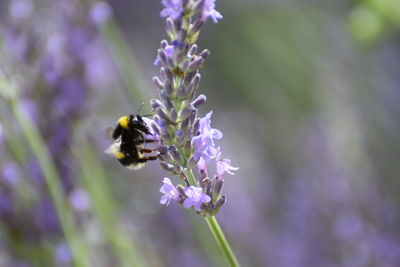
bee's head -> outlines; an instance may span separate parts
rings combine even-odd
[[[138,114],[134,117],[133,122],[133,126],[134,128],[139,130],[146,134],[150,135],[151,133],[148,127],[141,116]],[[132,117],[134,116],[132,115],[131,115]]]

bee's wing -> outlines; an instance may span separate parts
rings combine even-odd
[[[119,151],[121,142],[119,141],[115,141],[117,142],[113,142],[105,151],[104,149],[104,153],[109,154],[114,154],[115,151]]]
[[[106,130],[106,135],[107,139],[112,140],[113,140],[112,135],[114,131],[115,128],[113,127],[108,127]]]
[[[94,135],[95,137],[96,135],[96,139],[108,140],[109,141],[115,141],[112,137],[112,135],[115,129],[115,127],[108,127],[106,128],[102,128],[102,129],[97,131]]]
[[[119,138],[116,140],[113,139],[112,136],[113,133],[115,128],[113,127],[109,127],[104,131],[106,132],[106,136],[108,140],[112,140],[113,141],[104,151],[105,153],[110,154],[114,154],[114,151],[119,151],[121,143],[121,138]]]

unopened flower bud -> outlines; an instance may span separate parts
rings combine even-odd
[[[177,96],[181,99],[185,99],[187,96],[187,91],[184,85],[182,84],[178,87],[177,92]]]
[[[216,179],[218,178],[214,179],[213,184],[213,192],[215,196],[221,195],[219,194],[221,193],[224,181],[221,179]]]
[[[189,139],[184,145],[184,151],[185,155],[189,156],[190,155],[192,154],[192,150],[193,150],[191,143],[191,142]],[[189,136],[185,135],[186,138],[189,138],[187,137]]]
[[[160,90],[164,89],[164,83],[158,78],[160,77],[154,76],[152,79],[153,81],[159,89]]]
[[[154,115],[153,118],[153,123],[154,121],[157,125],[161,125],[159,124],[160,120],[160,119],[158,115]]]
[[[156,122],[160,130],[161,135],[162,135],[166,132],[168,132],[168,126],[165,121],[166,120],[161,119],[157,114],[157,118],[158,118]]]
[[[168,121],[170,120],[168,115],[165,110],[161,107],[157,107],[155,111],[158,116],[163,120]]]
[[[175,109],[171,109],[173,110],[170,110],[170,118],[172,122],[176,122],[178,117],[178,115]]]
[[[189,119],[189,124],[192,125],[193,125],[194,122],[196,118],[198,110],[197,112],[197,109],[194,109],[191,113],[188,119]]]
[[[204,192],[208,195],[210,195],[212,187],[212,183],[211,181],[207,176],[206,178],[202,179],[200,184],[201,184],[202,187]]]
[[[152,130],[158,135],[160,135],[160,130],[156,123],[154,122],[152,122],[151,125]]]
[[[167,62],[167,66],[169,66],[169,68],[175,68],[175,64],[176,66],[175,62],[177,61],[172,61],[174,60],[170,57],[167,57],[166,62]]]
[[[199,131],[200,124],[200,120],[198,119],[196,119],[193,125],[193,129],[192,132],[193,136],[197,136]]]
[[[201,57],[205,60],[210,54],[210,51],[207,49],[203,50],[199,55]]]
[[[175,25],[172,19],[173,18],[168,17],[166,20],[166,30],[169,35],[173,36],[175,34],[176,30]]]
[[[166,79],[164,83],[164,89],[166,89],[162,91],[166,91],[165,92],[168,97],[172,94],[173,90],[172,81],[170,79]]]
[[[198,69],[203,63],[204,62],[204,58],[199,56],[195,56],[194,58],[189,65],[189,71],[193,71]]]
[[[196,54],[198,46],[195,44],[193,44],[190,48],[188,53],[189,55],[189,57],[194,56]]]
[[[191,127],[187,128],[184,134],[186,139],[189,139],[190,140],[193,136],[191,128],[189,128]]]
[[[158,108],[164,108],[164,106],[160,100],[158,99],[151,99],[150,101],[151,107],[152,105],[153,112]]]
[[[187,128],[189,127],[189,118],[185,118],[187,119],[183,120],[182,125],[181,123],[180,129],[185,133]]]
[[[207,174],[205,170],[200,170],[199,175],[199,179],[200,181],[206,178],[207,176]]]
[[[188,72],[183,80],[183,83],[182,84],[186,87],[188,87],[191,82],[193,79],[196,73],[197,72],[189,72],[189,74]]]
[[[168,143],[172,141],[171,135],[170,135],[168,131],[161,131],[160,135],[164,141],[168,142]]]
[[[174,173],[179,174],[177,173],[182,173],[183,169],[180,165],[174,165],[173,170]]]
[[[181,155],[178,151],[176,147],[174,146],[170,146],[169,149],[169,151],[172,157],[176,162],[180,163],[184,160],[183,159]]]
[[[166,162],[171,164],[172,162],[173,164],[173,161],[169,155],[167,154],[159,154],[158,157],[161,162]]]
[[[179,144],[182,144],[184,140],[184,131],[181,130],[183,129],[180,129],[176,131],[176,139]]]
[[[219,210],[226,202],[226,196],[224,195],[222,196],[215,202],[214,207],[215,210],[214,211],[215,213],[219,211]]]
[[[161,67],[160,70],[160,75],[162,80],[166,80],[167,78],[166,71],[165,67]]]
[[[197,73],[192,80],[189,85],[188,89],[189,93],[190,91],[193,95],[195,91],[198,87],[201,77],[202,76],[198,73]]]
[[[206,102],[206,96],[203,94],[199,95],[194,101],[193,100],[191,104],[197,109],[198,108],[203,104]]]
[[[164,146],[159,146],[157,150],[158,150],[158,152],[162,155],[169,153],[168,152],[167,148]]]
[[[178,65],[183,61],[187,54],[188,49],[188,45],[186,42],[182,42],[178,40],[174,40],[172,43],[176,51],[175,52],[173,55],[175,61]]]
[[[169,110],[173,108],[173,105],[170,99],[169,100],[169,95],[166,90],[160,90],[159,93],[159,95],[162,101],[165,105],[165,107],[168,111]]]
[[[188,59],[185,59],[182,64],[181,67],[182,72],[186,73],[188,70],[190,62]]]
[[[172,72],[170,71],[172,70],[166,69],[165,70],[166,79],[169,79],[171,82],[174,78],[174,76]]]
[[[194,109],[195,111],[195,108],[193,106],[189,105],[187,106],[182,110],[180,114],[179,114],[181,119],[185,119],[189,117],[191,114]]]
[[[160,162],[160,164],[161,168],[169,172],[174,172],[174,165],[166,163],[167,162]]]
[[[199,161],[200,159],[199,157],[196,153],[192,155],[189,159],[187,165],[188,170],[189,168],[193,168]]]
[[[162,40],[160,44],[161,48],[165,49],[169,44],[168,43],[165,39],[163,40]]]
[[[198,1],[194,7],[194,10],[203,10],[205,4],[205,0],[201,0],[199,1]]]
[[[167,56],[164,50],[162,49],[158,49],[157,53],[163,65],[165,66],[172,67],[168,65],[167,60]]]

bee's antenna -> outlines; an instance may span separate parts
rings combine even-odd
[[[144,102],[143,101],[136,113],[136,114],[140,114],[139,113],[143,107],[144,106]]]
[[[138,110],[136,114],[136,116],[139,116],[139,113],[142,108],[143,108],[144,104],[145,103],[142,103]],[[144,115],[140,115],[140,117],[149,117],[153,115],[154,114],[148,114]]]

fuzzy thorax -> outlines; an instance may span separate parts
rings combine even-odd
[[[128,129],[129,122],[130,120],[129,116],[123,116],[119,118],[118,121],[118,126],[119,124],[122,128],[127,129]]]

